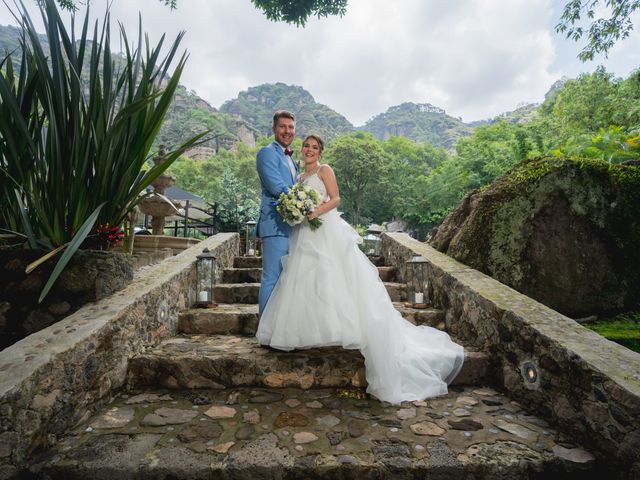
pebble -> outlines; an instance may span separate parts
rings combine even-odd
[[[424,451],[425,449],[425,447],[424,446],[420,444],[416,444],[414,448],[415,448],[416,451]]]
[[[348,464],[353,465],[357,464],[357,460],[352,456],[348,455],[343,455],[338,458],[338,462],[341,464]]]
[[[453,415],[457,417],[464,417],[471,416],[471,413],[466,409],[462,408],[458,408],[454,410],[453,411]]]
[[[482,429],[483,425],[479,422],[473,420],[469,418],[464,418],[460,420],[448,420],[448,423],[451,428],[455,430],[472,431],[476,431]]]
[[[295,450],[301,452],[303,451],[303,447],[300,445],[296,445],[295,448]]]
[[[471,437],[472,435],[472,433],[468,432],[463,432],[463,435],[466,437]]]
[[[243,414],[243,421],[248,424],[255,425],[259,424],[261,421],[261,416],[257,409],[253,409]]]
[[[319,426],[326,428],[331,428],[339,424],[340,423],[340,419],[332,415],[324,415],[326,416],[322,416],[316,417],[316,422],[317,422]]]
[[[211,408],[204,412],[204,414],[213,419],[218,419],[233,418],[237,412],[235,408],[222,406],[212,406]]]
[[[249,397],[249,403],[261,403],[261,404],[278,402],[284,398],[284,395],[278,392],[262,390],[255,390],[250,392]]]
[[[395,433],[399,431],[399,429],[395,427],[391,427],[390,429],[389,427],[389,431],[393,433]]]
[[[323,408],[323,404],[316,400],[315,400],[311,402],[308,402],[305,404],[308,408],[317,409]]]
[[[396,415],[399,419],[404,420],[412,418],[416,418],[417,412],[415,406],[410,408],[405,408],[401,409],[396,412]]]
[[[479,402],[475,399],[469,396],[462,396],[457,398],[456,403],[461,405],[468,406],[474,406],[478,404]]]
[[[286,400],[285,403],[289,408],[294,408],[298,407],[301,403],[298,399],[291,398]]]
[[[579,463],[581,464],[593,462],[595,458],[592,454],[580,448],[566,448],[559,445],[555,445],[552,449],[553,453],[560,458],[575,463]]]
[[[229,449],[235,445],[235,442],[226,442],[226,443],[215,445],[217,446],[209,447],[209,448],[214,451],[218,453],[225,454],[229,451]]]
[[[245,440],[250,439],[254,432],[255,432],[255,428],[251,425],[246,425],[242,427],[241,427],[236,431],[234,436],[238,440]]]
[[[275,428],[290,427],[301,427],[305,426],[309,424],[309,419],[304,415],[299,413],[287,412],[281,412],[278,416],[274,422]]]
[[[233,392],[228,395],[225,403],[228,405],[232,405],[237,404],[239,400],[240,392]]]
[[[442,428],[432,422],[425,421],[423,422],[419,422],[409,426],[413,433],[420,435],[439,436],[447,432]]]
[[[507,432],[512,434],[520,438],[527,440],[534,440],[538,437],[537,433],[525,427],[518,424],[513,423],[509,423],[502,420],[497,420],[493,422],[496,427]]]

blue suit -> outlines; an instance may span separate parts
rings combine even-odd
[[[263,259],[261,283],[259,298],[259,312],[262,313],[282,270],[281,258],[288,253],[288,239],[291,228],[282,218],[276,209],[276,203],[281,193],[288,190],[294,183],[297,175],[297,167],[294,162],[295,174],[292,175],[288,160],[281,145],[275,141],[268,146],[261,148],[257,155],[256,166],[262,188],[260,213],[255,233],[262,239],[262,255]]]

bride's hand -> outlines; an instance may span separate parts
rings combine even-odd
[[[312,211],[307,215],[308,220],[313,220],[313,219],[318,217],[319,215],[320,214],[316,211],[318,210],[316,209]]]

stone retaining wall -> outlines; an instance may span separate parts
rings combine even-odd
[[[32,452],[55,441],[57,436],[72,428],[90,414],[93,406],[110,400],[112,394],[125,383],[128,360],[165,337],[175,333],[179,311],[195,302],[195,257],[206,247],[218,255],[219,274],[224,267],[231,266],[233,258],[238,254],[239,238],[238,234],[218,234],[147,270],[124,289],[102,300],[85,306],[59,322],[25,338],[0,353],[0,479],[10,477]]]
[[[491,354],[495,385],[533,411],[551,419],[565,432],[609,462],[622,464],[627,468],[633,464],[640,472],[640,355],[601,336],[542,304],[404,234],[383,234],[382,251],[388,263],[397,266],[401,278],[408,278],[405,262],[415,255],[422,255],[428,261],[424,264],[425,294],[427,302],[444,311],[450,332],[465,343],[483,349]]]

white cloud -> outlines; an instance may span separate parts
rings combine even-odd
[[[398,2],[383,0],[350,0],[345,18],[312,19],[304,29],[270,22],[246,0],[180,0],[178,11],[171,11],[156,0],[125,1],[113,0],[112,18],[123,21],[131,36],[136,29],[138,10],[142,11],[144,27],[155,41],[165,31],[170,39],[180,30],[187,30],[184,45],[191,55],[182,82],[216,107],[251,86],[279,81],[306,87],[316,99],[343,114],[358,126],[372,116],[404,101],[431,103],[467,121],[485,118],[514,108],[520,102],[540,101],[551,84],[563,75],[574,76],[583,71],[592,71],[599,62],[619,75],[626,75],[640,64],[640,37],[637,32],[613,49],[608,60],[584,65],[575,58],[580,46],[554,33],[553,28],[559,17],[563,1],[546,0],[460,0],[446,4],[437,0],[405,0]],[[105,0],[92,0],[92,11],[102,13]],[[0,23],[11,23],[8,13],[0,10]]]

